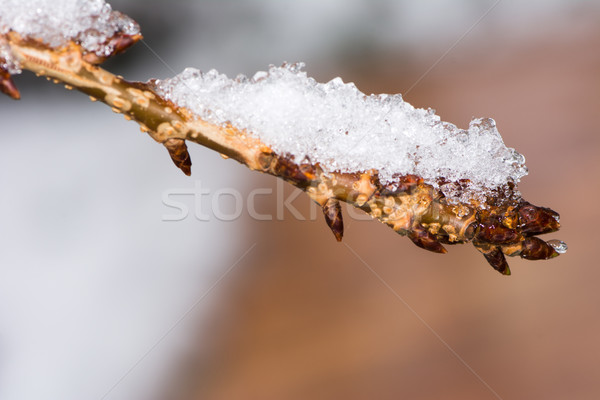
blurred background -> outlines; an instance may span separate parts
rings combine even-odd
[[[0,398],[10,400],[47,399],[398,399],[524,399],[597,399],[600,395],[600,297],[595,250],[600,213],[595,201],[600,192],[600,137],[595,119],[600,109],[600,3],[596,1],[541,0],[315,1],[168,1],[117,0],[110,3],[139,22],[146,39],[104,67],[133,81],[170,77],[189,66],[250,75],[274,63],[305,61],[308,73],[321,82],[340,76],[366,93],[400,93],[414,106],[435,108],[442,119],[466,128],[471,117],[494,117],[506,143],[526,156],[530,173],[519,185],[525,199],[537,205],[550,207],[561,214],[562,230],[547,237],[567,241],[569,253],[545,263],[510,259],[513,275],[505,278],[494,271],[471,245],[453,246],[445,256],[425,252],[382,225],[344,208],[346,231],[343,244],[337,243],[319,215],[312,219],[310,200],[272,177],[260,175],[199,146],[190,145],[194,173],[190,179],[175,168],[164,149],[107,108],[26,73],[16,78],[23,100],[0,99],[0,370]],[[211,207],[218,192],[236,190],[245,198],[258,187],[256,212],[274,217],[269,221],[253,219],[245,208],[232,222],[217,218]],[[199,200],[190,194],[171,197],[186,206],[190,215],[181,221],[163,221],[177,212],[163,203],[165,193],[191,193],[200,186],[210,192]],[[221,213],[236,213],[230,197],[217,200]],[[211,221],[201,221],[193,215],[201,207]],[[296,211],[282,205],[282,199],[289,199]]]

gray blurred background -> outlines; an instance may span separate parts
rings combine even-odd
[[[562,230],[551,236],[568,242],[568,254],[546,263],[510,259],[513,277],[496,274],[471,245],[455,246],[444,256],[424,252],[379,223],[346,217],[346,245],[336,243],[321,218],[299,220],[288,210],[270,222],[252,219],[246,210],[235,221],[198,221],[192,213],[196,206],[191,196],[174,197],[191,210],[184,221],[162,221],[175,211],[162,203],[164,193],[193,190],[199,184],[212,192],[201,203],[207,212],[217,190],[237,190],[245,197],[258,187],[273,194],[257,196],[257,212],[278,215],[277,180],[251,171],[206,149],[190,145],[194,173],[189,179],[174,167],[164,149],[108,108],[26,73],[16,78],[23,100],[0,99],[0,205],[3,217],[0,226],[0,400],[49,399],[366,399],[494,398],[595,399],[600,396],[600,331],[596,226],[600,221],[597,205],[600,137],[595,119],[600,108],[600,5],[599,1],[457,1],[162,1],[122,0],[111,4],[139,22],[146,40],[103,66],[133,81],[169,77],[189,66],[250,75],[274,63],[305,61],[309,75],[323,82],[339,75],[366,93],[401,93],[414,106],[434,108],[443,119],[465,128],[472,117],[494,117],[507,145],[526,155],[530,173],[519,186],[526,200],[561,212]],[[305,216],[311,215],[309,198],[299,195],[292,203]],[[282,185],[285,198],[295,193]]]

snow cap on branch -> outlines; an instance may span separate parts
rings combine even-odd
[[[200,118],[216,124],[228,124],[253,134],[279,154],[292,156],[296,163],[319,163],[325,171],[350,172],[377,170],[382,183],[393,185],[397,176],[411,174],[422,176],[425,182],[441,189],[448,198],[455,201],[484,200],[491,190],[498,190],[511,183],[517,184],[527,172],[524,157],[513,149],[505,146],[493,119],[472,119],[468,130],[459,129],[453,124],[442,122],[433,110],[416,108],[404,101],[400,95],[365,95],[352,83],[345,83],[338,77],[327,83],[319,83],[302,71],[303,63],[279,67],[271,66],[267,72],[258,72],[251,78],[240,76],[230,79],[214,70],[204,73],[190,67],[174,78],[155,82],[157,92],[177,105],[186,108]],[[464,182],[464,190],[458,190],[455,184],[444,184],[440,178],[453,182]]]
[[[84,50],[101,58],[110,56],[115,49],[115,43],[110,40],[118,33],[129,36],[139,35],[139,27],[136,22],[122,13],[112,10],[111,6],[103,0],[0,0],[0,36],[13,31],[25,38],[38,40],[53,48],[63,46],[72,41],[81,45]],[[12,74],[20,72],[18,66],[11,57],[1,39],[0,40],[0,62],[2,67]]]

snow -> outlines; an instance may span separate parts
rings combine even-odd
[[[52,47],[60,47],[72,40],[80,44],[85,50],[95,53],[100,56],[109,56],[114,48],[106,43],[116,32],[122,32],[129,35],[139,34],[139,27],[135,21],[117,11],[112,11],[112,7],[103,0],[0,0],[0,34],[5,34],[12,30],[24,37],[38,39]],[[0,38],[0,55],[5,61],[3,66],[13,73],[19,72],[7,53],[5,45]]]
[[[346,84],[338,77],[324,84],[309,78],[302,69],[303,63],[270,68],[250,78],[243,76],[230,79],[214,70],[204,73],[190,68],[172,79],[157,81],[157,92],[179,105],[188,109],[200,118],[216,124],[229,124],[252,133],[278,153],[290,155],[298,162],[319,163],[326,172],[357,172],[375,169],[383,183],[393,184],[399,175],[415,174],[424,178],[427,183],[440,188],[449,199],[459,201],[481,200],[493,190],[504,187],[509,183],[517,184],[527,172],[522,155],[505,146],[493,120],[488,118],[473,119],[467,129],[459,129],[453,124],[442,122],[433,110],[418,109],[403,100],[400,95],[364,95],[353,83]],[[0,35],[14,30],[23,36],[40,40],[52,47],[60,47],[73,39],[85,49],[101,56],[109,55],[113,49],[106,42],[118,31],[131,35],[139,33],[139,28],[133,20],[114,10],[102,0],[0,0]],[[19,73],[19,66],[12,58],[8,46],[0,39],[0,66],[12,73]],[[439,184],[439,177],[451,182],[469,181],[465,192],[452,184]]]
[[[326,172],[357,172],[377,169],[381,182],[393,185],[399,175],[414,174],[421,176],[427,183],[440,188],[451,201],[467,202],[473,199],[482,200],[493,190],[505,188],[508,183],[517,183],[527,173],[524,156],[505,146],[493,120],[488,118],[474,118],[466,130],[440,120],[433,110],[416,108],[404,101],[399,94],[364,95],[351,83],[344,83],[341,78],[336,78],[327,83],[319,83],[307,76],[301,63],[277,67],[271,66],[268,71],[260,71],[250,78],[241,75],[232,80],[214,70],[204,73],[190,67],[174,78],[156,81],[156,91],[179,106],[185,107],[199,118],[220,125],[230,123],[235,127],[255,135],[277,153],[292,156],[297,163],[307,162],[320,164]],[[454,182],[469,180],[466,190],[458,191],[455,184],[439,184],[439,177]]]
[[[20,68],[17,62],[12,55],[9,45],[0,36],[0,68],[5,70],[12,74],[16,74],[21,72]]]

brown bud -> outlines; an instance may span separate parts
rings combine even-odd
[[[504,275],[511,275],[511,271],[504,255],[499,247],[493,247],[488,251],[483,253],[484,257],[493,268],[499,272]]]
[[[131,46],[141,39],[142,39],[142,35],[138,34],[134,35],[128,35],[121,32],[117,32],[113,37],[109,39],[107,43],[107,47],[112,47],[112,52],[107,56],[100,56],[92,52],[89,52],[83,55],[83,59],[87,62],[94,64],[99,64],[103,62],[110,57],[124,51]]]
[[[338,242],[342,241],[343,233],[343,223],[341,206],[338,200],[333,198],[329,198],[322,208],[324,213],[325,219],[329,227],[332,231]]]
[[[273,172],[275,175],[298,184],[308,183],[309,179],[307,176],[299,166],[289,159],[281,156],[279,156],[275,164],[272,168]]]
[[[0,67],[0,91],[3,93],[16,100],[20,99],[20,93],[11,78],[11,76],[7,71]]]
[[[504,226],[499,222],[494,222],[492,223],[485,223],[481,226],[477,235],[478,239],[484,242],[497,244],[501,244],[513,242],[519,240],[520,236],[516,231],[508,228]]]
[[[265,171],[266,171],[270,168],[274,157],[273,153],[267,152],[261,152],[258,156],[258,165],[259,163],[261,169]]]
[[[430,233],[424,228],[422,226],[418,225],[411,230],[408,235],[409,239],[417,246],[430,251],[437,253],[446,253],[447,251],[442,245],[436,238],[435,236]]]
[[[538,207],[526,202],[518,208],[518,213],[519,217],[518,226],[519,231],[528,235],[542,234],[556,231],[560,228],[559,219],[559,214],[548,208]]]
[[[111,55],[115,55],[124,51],[130,47],[138,41],[142,39],[142,35],[138,34],[134,35],[127,35],[119,32],[116,36],[111,39],[109,43],[114,49]]]
[[[469,241],[473,239],[477,233],[477,229],[479,228],[479,224],[476,222],[471,222],[467,227],[464,232],[464,237],[466,241]]]
[[[191,159],[187,150],[187,147],[183,139],[170,138],[166,140],[163,144],[167,149],[171,158],[176,166],[182,170],[187,176],[191,176]]]
[[[396,182],[393,186],[389,185],[380,190],[380,196],[394,196],[400,193],[405,193],[410,194],[414,188],[423,183],[423,179],[416,175],[412,175],[410,174],[408,175],[401,176],[396,179],[397,184]]]
[[[520,254],[521,257],[530,260],[543,260],[553,258],[558,256],[559,254],[553,247],[542,240],[536,237],[527,237],[522,243],[522,250]]]

